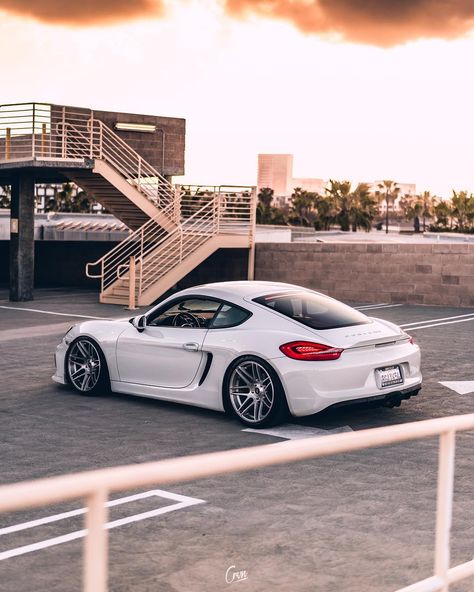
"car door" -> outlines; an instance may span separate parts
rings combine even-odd
[[[124,382],[167,388],[185,388],[192,383],[201,365],[203,356],[202,347],[209,326],[221,304],[215,300],[198,297],[182,297],[167,304],[148,315],[146,328],[141,333],[131,324],[120,336],[117,343],[117,361],[120,380]]]

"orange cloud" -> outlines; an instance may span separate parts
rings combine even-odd
[[[83,26],[114,23],[131,19],[163,16],[163,5],[162,0],[43,0],[0,0],[0,9],[15,14],[33,18],[45,22],[55,24],[64,24],[76,26]]]
[[[422,38],[442,38],[449,39],[461,37],[474,28],[474,0],[214,0],[221,4],[229,15],[238,18],[253,15],[275,20],[284,20],[293,24],[304,33],[322,35],[338,35],[348,41],[387,47]],[[109,24],[134,19],[158,18],[164,15],[164,0],[66,0],[0,0],[0,9],[49,23],[82,26]]]
[[[386,47],[421,38],[441,38],[450,39],[462,36],[474,27],[474,2],[470,0],[223,0],[229,13],[240,17],[250,14],[256,14],[267,18],[285,20],[292,23],[305,33],[326,34],[337,34],[349,41],[376,45]]]

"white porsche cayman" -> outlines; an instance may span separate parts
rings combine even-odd
[[[128,320],[92,320],[76,324],[66,334],[56,350],[56,382],[70,384],[80,393],[94,395],[107,390],[183,403],[233,413],[247,426],[262,427],[282,422],[288,412],[295,416],[314,414],[328,407],[358,401],[380,400],[390,406],[399,405],[401,401],[417,394],[421,387],[420,350],[409,335],[391,322],[372,318],[330,297],[295,285],[260,281],[240,281],[209,284],[183,290],[165,299],[145,314]]]

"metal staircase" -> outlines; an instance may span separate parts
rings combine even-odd
[[[100,301],[109,303],[147,305],[152,303],[216,250],[222,248],[253,248],[256,194],[252,189],[215,187],[204,189],[175,187],[108,126],[87,110],[75,111],[71,108],[34,104],[30,118],[28,109],[21,105],[0,107],[0,148],[8,162],[31,162],[34,168],[39,165],[60,168],[63,176],[77,184],[130,228],[130,235],[102,258],[86,266],[86,275],[91,278],[101,278]]]
[[[202,196],[192,196],[187,199],[182,196],[178,198],[174,211],[179,210],[179,221],[175,226],[159,224],[152,219],[130,235],[102,258],[88,265],[86,272],[89,277],[101,278],[101,301],[109,303],[128,303],[130,293],[133,289],[130,284],[130,260],[132,256],[135,264],[135,273],[132,279],[135,289],[135,300],[138,305],[148,305],[173,286],[188,273],[215,251],[220,248],[250,248],[254,196],[247,192],[238,193],[226,191],[221,189],[210,192],[205,197],[207,203],[201,204]],[[99,274],[93,274],[90,269],[95,266],[99,266]]]

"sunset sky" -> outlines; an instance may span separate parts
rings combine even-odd
[[[38,101],[182,117],[187,119],[186,181],[194,183],[255,184],[258,152],[294,153],[295,176],[347,179],[358,181],[386,178],[417,183],[417,188],[448,196],[452,188],[474,190],[474,33],[474,8],[466,0],[380,2],[376,10],[370,0],[335,0],[329,9],[329,0],[255,0],[175,0],[162,6],[151,0],[102,2],[100,11],[90,0],[70,4],[67,14],[61,13],[59,0],[38,1],[0,0],[0,103]],[[385,3],[385,13],[377,11]]]

